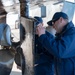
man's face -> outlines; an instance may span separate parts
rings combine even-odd
[[[43,23],[40,23],[36,26],[38,27],[39,26],[43,26]],[[38,34],[37,29],[34,30],[36,30],[35,33],[36,34]]]
[[[53,26],[53,27],[56,31],[58,34],[60,31],[61,27],[60,18],[52,22]]]

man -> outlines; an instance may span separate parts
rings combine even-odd
[[[67,14],[66,14],[63,12],[56,12],[53,17],[51,21],[47,22],[48,25],[53,26],[53,27],[56,31],[56,38],[51,34],[49,34],[49,36],[46,35],[45,28],[41,26],[41,23],[39,24],[36,30],[38,34],[39,38],[38,39],[39,41],[42,45],[48,52],[54,56],[55,70],[56,75],[75,75],[75,28],[72,22],[68,22],[68,18]]]
[[[35,75],[54,75],[54,67],[53,60],[53,56],[48,53],[38,40],[38,36],[36,31],[35,36],[35,62],[34,67]],[[41,17],[35,16],[34,19],[35,17],[35,21],[34,24],[36,25],[35,28],[40,22],[42,26],[43,25],[43,21]]]

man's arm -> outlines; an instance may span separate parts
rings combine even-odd
[[[62,38],[57,40],[51,35],[53,34],[47,34],[50,36],[47,36],[46,32],[45,34],[45,29],[41,26],[39,25],[37,28],[37,32],[39,37],[39,41],[43,46],[43,47],[47,48],[45,49],[49,51],[48,52],[55,56],[59,58],[67,58],[75,56],[75,45],[74,47],[75,41],[75,34],[73,33],[74,34],[69,34],[62,37],[60,37]]]
[[[59,58],[67,58],[75,56],[75,45],[74,47],[75,41],[74,35],[75,36],[74,34],[72,38],[72,34],[71,36],[69,35],[68,37],[68,35],[61,38],[61,40],[56,40],[52,35],[51,33],[50,36],[45,35],[47,34],[42,34],[39,38],[39,40],[43,46],[43,47],[47,48],[45,49],[49,51],[48,52],[55,56]]]

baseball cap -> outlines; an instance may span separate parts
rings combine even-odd
[[[65,18],[63,19],[68,19],[68,17],[66,13],[62,12],[56,12],[53,17],[52,20],[48,21],[47,24],[51,26],[52,26],[52,22],[58,21],[57,20],[61,17]]]
[[[38,24],[43,22],[42,18],[37,16],[34,17],[35,21],[35,25],[39,25]]]

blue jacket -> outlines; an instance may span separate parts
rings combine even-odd
[[[54,75],[54,69],[53,56],[46,51],[46,50],[41,44],[38,40],[38,36],[36,34],[35,39],[35,59],[34,64],[35,62],[34,67],[35,75]],[[36,67],[36,65],[37,65],[37,66]]]
[[[47,51],[54,56],[55,65],[56,75],[75,75],[75,28],[72,22],[71,22],[67,24],[64,28],[62,32],[55,37],[57,38],[53,37],[52,33],[51,35],[50,33],[48,37],[46,34],[44,34],[39,37],[39,42],[43,45],[44,49],[45,47]]]
[[[41,44],[38,40],[38,36],[36,34],[35,39],[36,39],[35,42],[35,63],[38,64],[49,62],[49,63],[53,63],[53,56],[50,54],[48,52]]]

